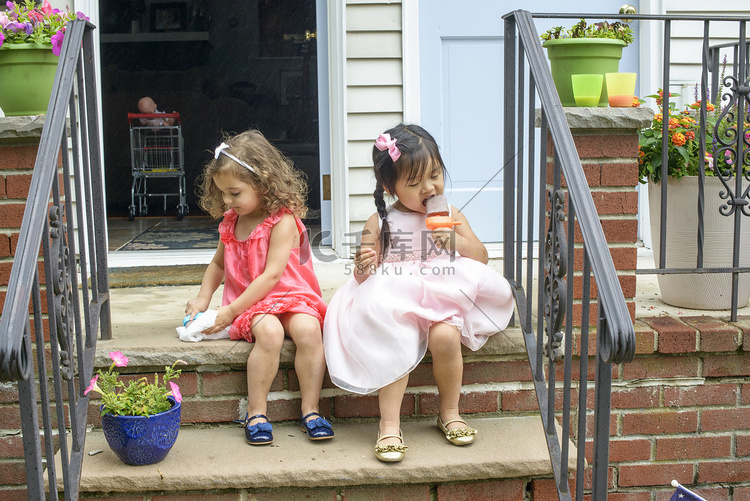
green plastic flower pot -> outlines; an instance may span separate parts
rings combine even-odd
[[[619,62],[622,56],[622,50],[627,44],[621,40],[596,38],[570,38],[566,39],[555,39],[544,42],[543,47],[547,49],[547,54],[550,61],[551,74],[563,106],[576,106],[572,88],[571,76],[575,74],[594,74],[617,73],[619,69]],[[604,107],[608,106],[607,90],[603,88],[598,105]]]
[[[6,116],[38,115],[46,113],[49,102],[55,74],[59,58],[52,53],[52,47],[33,43],[15,44],[4,43],[0,48],[0,106]]]

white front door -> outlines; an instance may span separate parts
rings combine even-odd
[[[495,0],[468,0],[460,3],[450,0],[430,0],[420,2],[419,20],[421,123],[437,140],[450,177],[446,182],[446,194],[451,204],[464,212],[476,233],[484,242],[496,242],[502,240],[502,165],[503,83],[502,79],[503,45],[503,23],[501,17],[508,9]]]
[[[535,0],[531,2],[486,0],[420,0],[419,5],[419,66],[421,123],[437,140],[450,175],[450,182],[446,182],[446,192],[451,204],[461,209],[482,241],[497,242],[502,240],[503,157],[503,116],[505,104],[503,98],[504,25],[503,15],[515,9],[524,9],[532,12],[578,12],[617,13],[622,2],[603,0],[595,5],[581,0],[572,0],[563,4],[555,0]],[[535,20],[539,33],[555,25],[571,26],[576,20],[561,19],[548,20]]]

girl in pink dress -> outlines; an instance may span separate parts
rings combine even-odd
[[[400,428],[400,410],[409,375],[430,348],[433,372],[439,395],[439,414],[437,424],[449,442],[458,446],[473,443],[476,432],[458,415],[463,366],[461,343],[473,350],[480,349],[489,337],[506,327],[513,313],[512,289],[506,279],[487,266],[488,254],[485,247],[473,232],[463,213],[453,207],[446,208],[457,227],[426,229],[426,207],[428,198],[443,194],[445,169],[437,146],[431,135],[419,126],[402,124],[380,135],[372,151],[376,184],[374,195],[377,212],[368,219],[362,232],[360,250],[355,254],[353,277],[337,291],[330,303],[324,329],[324,345],[329,374],[336,386],[356,393],[365,394],[379,390],[380,424],[374,455],[381,461],[398,462],[404,458],[406,448]],[[385,205],[385,192],[396,200],[392,205]]]
[[[267,396],[278,369],[280,352],[285,335],[290,337],[296,345],[295,368],[299,378],[301,397],[301,427],[312,441],[333,438],[332,424],[319,414],[319,401],[325,367],[322,339],[322,327],[326,309],[313,268],[311,250],[306,230],[300,219],[307,211],[305,203],[306,184],[291,162],[269,143],[258,130],[250,130],[231,138],[216,148],[215,157],[206,167],[202,177],[200,205],[215,218],[225,217],[219,225],[220,239],[216,252],[204,275],[198,296],[188,301],[185,311],[191,319],[208,308],[213,294],[224,280],[223,299],[213,326],[205,330],[204,334],[214,334],[230,326],[230,339],[243,339],[255,343],[247,361],[248,404],[246,417],[242,421],[248,444],[263,445],[273,442],[272,427],[266,416]]]

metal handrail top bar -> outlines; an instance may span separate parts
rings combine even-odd
[[[750,17],[744,16],[713,16],[691,15],[671,15],[649,14],[619,14],[597,13],[531,13],[532,18],[563,19],[583,18],[590,19],[609,19],[632,20],[659,20],[682,21],[694,21],[698,22],[711,21],[750,21]]]

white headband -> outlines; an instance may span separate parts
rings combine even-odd
[[[223,142],[215,149],[215,154],[214,158],[217,159],[219,158],[220,154],[223,154],[232,160],[236,162],[246,168],[253,173],[256,173],[253,167],[231,154],[226,151],[230,146]]]

